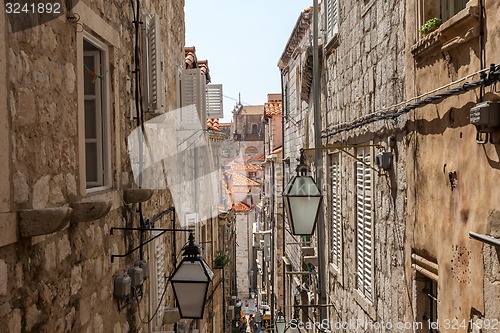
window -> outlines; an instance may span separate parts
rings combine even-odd
[[[418,273],[417,272],[416,277],[417,308],[417,321],[422,323],[423,332],[427,332],[431,333],[438,332],[438,314],[437,312],[438,298],[437,281],[429,278],[422,274]]]
[[[84,101],[84,122],[85,144],[85,169],[86,189],[92,189],[106,187],[110,185],[110,145],[109,124],[110,120],[108,103],[107,102],[108,83],[107,56],[107,49],[105,45],[89,35],[83,42],[83,58],[84,74],[83,79]]]
[[[144,70],[145,78],[144,83],[146,87],[144,95],[147,109],[149,111],[161,112],[163,107],[163,62],[161,37],[160,28],[160,21],[158,15],[149,15],[144,18],[145,31],[144,36],[145,67]]]
[[[258,134],[258,125],[256,124],[252,124],[251,127],[251,133],[254,134]]]
[[[443,22],[449,19],[466,7],[468,0],[442,0],[438,1],[432,0],[420,0],[420,19],[419,26],[421,26],[428,20],[434,18],[439,18],[443,20]]]
[[[330,156],[330,175],[331,195],[330,199],[331,215],[330,254],[331,262],[339,269],[341,265],[341,232],[341,200],[340,177],[340,164],[339,153]]]
[[[445,21],[449,19],[460,11],[465,8],[468,1],[469,0],[441,0],[441,17],[443,21]]]
[[[326,3],[326,25],[327,39],[326,37],[327,42],[330,42],[334,36],[338,33],[339,17],[338,0],[327,0]]]
[[[356,170],[356,287],[367,299],[372,300],[373,294],[373,212],[372,189],[372,175],[370,166],[371,164],[371,158],[370,147],[357,148],[356,155],[358,160],[355,164]]]

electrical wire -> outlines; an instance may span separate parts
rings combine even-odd
[[[431,96],[409,105],[407,105],[396,112],[390,113],[385,113],[381,114],[381,112],[373,113],[348,123],[339,124],[333,129],[325,132],[322,136],[323,139],[339,133],[344,132],[381,120],[393,120],[410,111],[430,104],[439,102],[451,96],[455,96],[474,89],[495,84],[500,80],[500,65],[491,64],[489,69],[482,70],[440,88],[433,90],[432,93],[443,89],[443,87],[448,87],[454,84],[454,83],[463,81],[467,78],[479,74],[481,75],[481,79],[470,83],[467,82],[459,86]],[[427,92],[427,93],[413,98],[406,101],[387,108],[384,110],[390,110],[400,105],[407,104],[408,102],[430,94],[432,92]]]

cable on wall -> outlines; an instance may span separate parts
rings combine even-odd
[[[480,71],[481,79],[470,83],[467,82],[459,86],[431,96],[402,108],[396,112],[382,114],[368,118],[365,117],[354,121],[350,123],[341,125],[337,128],[326,132],[322,135],[322,138],[326,138],[339,133],[344,132],[381,120],[394,120],[402,115],[407,113],[410,111],[430,104],[439,102],[451,96],[456,96],[474,89],[492,85],[500,81],[500,65],[491,64],[488,70]],[[415,98],[409,99],[414,100]]]

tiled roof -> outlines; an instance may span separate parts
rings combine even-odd
[[[211,118],[207,120],[207,128],[214,131],[219,132],[220,132],[219,123],[219,119],[217,118]]]
[[[234,207],[236,211],[250,211],[251,208],[247,205],[241,202],[239,202],[235,204]]]
[[[245,176],[238,172],[229,170],[231,171],[229,171],[224,172],[227,180],[228,178],[228,183],[232,188],[239,187],[243,187],[260,186],[261,184]]]
[[[264,110],[265,114],[267,117],[271,117],[275,115],[282,115],[282,103],[280,102],[268,102],[264,104]]]
[[[235,161],[233,161],[226,165],[230,167],[230,170],[241,171],[261,171],[262,169],[262,167],[257,165],[246,163],[242,163]]]

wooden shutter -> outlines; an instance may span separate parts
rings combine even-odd
[[[338,0],[327,0],[326,4],[327,8],[326,13],[327,35],[327,42],[331,40],[332,39],[334,35],[338,33],[338,27],[339,17],[338,12],[339,14],[338,5]]]
[[[372,173],[370,168],[366,165],[358,161],[356,164],[356,242],[357,258],[356,262],[357,284],[357,288],[370,300],[372,300],[373,254],[373,217],[372,213],[373,209],[372,194]],[[370,147],[357,148],[357,158],[371,166],[371,160]]]
[[[166,287],[166,283],[165,254],[165,246],[164,239],[161,235],[152,242],[153,246],[151,247],[152,251],[152,256],[153,265],[150,266],[152,270],[150,275],[151,279],[151,307],[154,312],[158,307],[158,315],[155,317],[158,318],[156,325],[163,325],[162,321],[165,305],[166,293],[164,296],[164,291]],[[152,236],[157,236],[160,232],[156,231],[152,232]]]
[[[186,109],[185,113],[183,109],[183,117],[186,115],[189,119],[182,119],[191,124],[199,122],[204,130],[206,127],[206,78],[201,72],[200,68],[195,68],[193,69],[185,69],[182,74],[181,83],[181,106]],[[190,108],[194,108],[194,112],[189,112]],[[192,119],[197,117],[199,119]]]
[[[163,82],[162,47],[160,29],[160,21],[158,15],[149,15],[145,20],[146,24],[145,39],[145,46],[146,76],[145,80],[146,88],[146,99],[148,111],[160,112],[163,105]]]
[[[208,84],[206,87],[206,102],[207,118],[223,118],[223,99],[222,84]]]
[[[338,268],[340,268],[341,260],[341,203],[340,180],[340,168],[339,153],[331,156],[330,174],[331,180],[331,217],[332,221],[331,232],[331,262]]]

